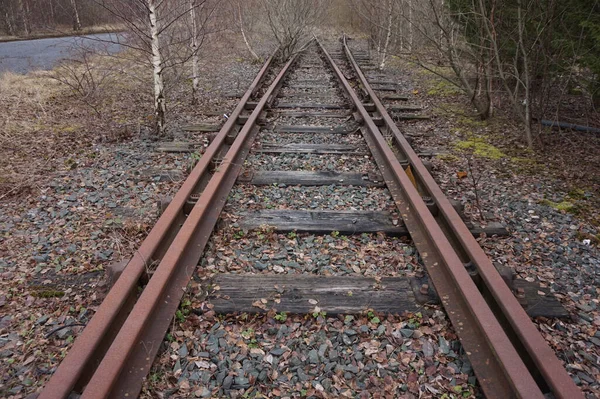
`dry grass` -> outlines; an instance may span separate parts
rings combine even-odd
[[[57,81],[53,80],[47,72],[37,72],[26,76],[6,73],[0,78],[0,107],[4,110],[0,123],[0,199],[11,194],[17,194],[38,178],[39,171],[32,164],[32,158],[40,155],[38,150],[47,146],[51,137],[48,131],[48,122],[54,113],[51,106],[52,99],[61,96],[64,90]],[[47,153],[43,158],[50,158]]]
[[[5,73],[0,76],[0,107],[3,111],[0,117],[0,200],[33,189],[54,171],[71,167],[66,161],[72,152],[78,152],[98,141],[110,140],[122,136],[122,131],[131,131],[130,125],[138,121],[143,109],[151,106],[150,101],[142,101],[144,89],[140,87],[140,80],[131,78],[130,74],[141,74],[145,71],[137,69],[127,61],[116,59],[112,57],[94,57],[94,67],[103,73],[110,73],[110,78],[93,97],[83,97],[56,79],[59,70],[34,72],[27,75]],[[84,65],[72,67],[75,72]],[[98,111],[93,113],[91,105]]]
[[[121,32],[126,30],[126,26],[121,24],[106,24],[102,25],[98,25],[90,27],[84,27],[81,31],[77,32],[73,31],[71,26],[59,26],[54,29],[36,32],[28,36],[22,36],[0,35],[0,42],[5,42],[36,39],[49,38],[95,34],[117,32]]]
[[[140,131],[147,131],[153,124],[152,76],[150,67],[140,61],[140,55],[126,50],[116,56],[93,56],[89,63],[70,63],[53,71],[31,73],[25,76],[9,73],[0,75],[0,177],[0,201],[27,191],[35,190],[38,185],[43,187],[45,178],[58,171],[64,171],[74,166],[68,162],[72,154],[80,152],[100,141],[121,141]],[[236,37],[210,37],[203,46],[201,60],[201,93],[199,106],[190,107],[190,70],[180,71],[180,80],[173,82],[173,73],[169,75],[169,88],[166,94],[169,113],[168,127],[176,126],[179,120],[185,120],[199,116],[204,108],[219,111],[226,109],[225,102],[221,97],[219,77],[214,63],[216,59],[234,66],[241,63],[240,54],[245,54],[245,48]],[[92,95],[86,96],[55,79],[61,75],[64,79],[66,73],[84,74],[90,68],[98,75],[108,75],[101,87]],[[235,82],[238,71],[233,69],[227,78]]]

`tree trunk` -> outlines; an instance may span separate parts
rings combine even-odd
[[[525,127],[525,134],[527,143],[529,148],[533,148],[533,141],[531,125],[531,106],[530,83],[529,60],[527,51],[524,44],[524,24],[522,12],[522,1],[518,0],[518,16],[519,42],[522,54],[523,68],[523,83],[525,91],[524,104],[524,111],[523,120]]]
[[[150,26],[151,44],[154,86],[154,100],[155,122],[155,127],[158,134],[162,134],[164,130],[165,122],[166,107],[164,93],[163,66],[163,61],[160,46],[158,20],[156,6],[156,0],[146,0]]]
[[[255,61],[260,61],[260,57],[255,53],[250,44],[245,33],[242,12],[240,3],[239,2],[237,3],[238,9],[238,15],[239,19],[240,29],[245,45]]]
[[[29,22],[28,8],[27,6],[28,5],[23,2],[27,0],[18,0],[18,10],[21,16],[25,36],[29,36],[31,32]]]
[[[80,31],[81,29],[81,24],[78,9],[76,0],[71,0],[71,3],[73,11],[73,30],[76,31]]]
[[[192,105],[197,105],[197,95],[199,87],[199,70],[198,47],[198,29],[196,15],[196,0],[189,0],[190,11],[190,15],[192,30],[191,46],[192,52],[192,75],[193,73],[192,82]]]
[[[8,32],[10,36],[15,36],[16,33],[14,28],[12,20],[12,15],[11,17],[7,11],[5,15],[7,26]]]
[[[387,59],[388,49],[392,33],[393,9],[393,0],[388,0],[388,8],[387,12],[388,20],[387,28],[386,37],[381,57],[380,70],[384,69]]]
[[[408,51],[412,53],[413,47],[414,34],[413,31],[413,0],[409,0],[408,9],[408,30],[409,28],[408,37]]]
[[[486,93],[488,108],[488,116],[491,117],[494,115],[495,107],[494,103],[493,90],[493,73],[491,60],[487,58],[486,62],[485,71]]]
[[[48,25],[54,27],[56,24],[55,14],[54,5],[54,0],[48,0],[50,11],[48,18]]]

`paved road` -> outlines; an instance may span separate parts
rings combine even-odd
[[[61,60],[75,57],[78,51],[76,47],[92,48],[113,53],[118,52],[121,47],[117,44],[105,42],[117,38],[116,34],[99,34],[97,35],[89,35],[85,37],[69,37],[53,38],[8,42],[0,43],[0,74],[6,71],[22,74],[38,69],[47,70],[51,69]]]

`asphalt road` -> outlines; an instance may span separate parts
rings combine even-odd
[[[60,60],[75,58],[84,49],[93,49],[98,51],[114,53],[120,51],[120,45],[106,42],[116,40],[117,34],[108,34],[89,35],[84,37],[67,37],[40,39],[22,41],[6,42],[0,43],[0,74],[7,71],[20,74],[24,74],[34,70],[47,70],[52,69]]]

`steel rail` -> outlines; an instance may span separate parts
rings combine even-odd
[[[371,87],[351,52],[344,37],[343,42],[346,55],[366,92],[384,121],[386,129],[393,134],[399,148],[408,162],[420,188],[424,189],[427,195],[435,201],[439,210],[437,219],[447,237],[457,251],[467,257],[465,264],[470,262],[475,266],[483,284],[483,295],[493,309],[499,309],[501,324],[540,387],[544,391],[550,390],[555,397],[569,399],[583,398],[583,394],[570,377],[552,349],[548,345],[502,278],[492,263],[450,202],[401,132]]]
[[[91,399],[123,397],[136,397],[141,390],[142,380],[147,374],[192,275],[195,270],[222,209],[242,167],[243,161],[247,155],[258,130],[256,123],[264,108],[283,82],[283,78],[297,58],[293,57],[283,68],[255,108],[198,200],[155,272],[106,354],[82,395],[82,399]]]
[[[363,134],[383,175],[414,242],[441,298],[447,313],[453,324],[470,359],[479,382],[488,397],[501,398],[545,398],[543,394],[474,283],[457,254],[433,217],[423,199],[399,162],[371,117],[343,74],[324,47],[319,43],[324,54],[347,94],[355,105],[364,123]]]
[[[75,340],[74,344],[40,394],[39,399],[52,399],[67,398],[73,390],[81,392],[93,374],[137,300],[139,281],[149,265],[160,260],[175,237],[185,219],[184,207],[189,198],[199,190],[203,180],[208,178],[211,163],[225,146],[227,137],[238,128],[238,120],[249,101],[261,87],[268,70],[272,66],[274,58],[272,55],[265,63],[231,115],[207,149],[184,183],[139,248],[135,253],[80,336]]]

